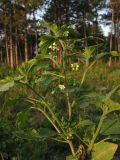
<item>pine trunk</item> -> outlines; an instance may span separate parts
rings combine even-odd
[[[87,39],[86,41],[87,36],[86,25],[86,18],[85,20],[86,14],[85,9],[84,7],[83,16],[83,25],[84,33],[85,43],[84,44],[86,48],[87,46]]]
[[[10,32],[10,65],[12,69],[14,65],[13,62],[13,43],[12,30],[13,29],[12,22],[12,6],[10,2],[10,22],[9,26]]]
[[[1,45],[0,52],[0,62],[4,61],[3,60],[3,56],[2,47]]]
[[[36,20],[35,13],[33,11],[33,15],[35,22],[34,29],[35,27],[35,49],[37,55],[38,53],[38,34],[36,26]]]
[[[15,30],[15,66],[18,66],[18,36],[17,27]]]
[[[6,54],[6,60],[8,66],[9,64],[9,55],[8,42],[8,38],[6,28],[6,24],[5,27],[5,42]]]
[[[12,24],[10,22],[10,65],[12,69],[14,65],[13,64],[13,46],[12,33]]]
[[[27,28],[25,31],[25,62],[28,62],[28,48],[27,35]]]

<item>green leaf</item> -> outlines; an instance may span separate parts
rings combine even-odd
[[[119,85],[115,87],[110,91],[110,92],[105,95],[105,100],[109,99],[120,87],[120,85]]]
[[[64,73],[54,72],[50,71],[46,71],[42,74],[44,75],[48,76],[46,75],[53,77],[64,79],[65,78],[63,74]]]
[[[41,22],[42,27],[43,27],[47,28],[55,34],[57,33],[58,29],[57,25],[53,23],[52,24],[45,22]]]
[[[120,104],[112,100],[111,97],[120,87],[119,85],[115,87],[111,90],[111,91],[104,95],[100,95],[96,93],[91,93],[87,95],[84,96],[84,100],[86,97],[86,102],[88,101],[89,103],[94,104],[95,104],[95,106],[103,110],[107,107],[108,107],[108,113],[111,113],[109,112],[120,110]]]
[[[111,113],[109,112],[120,110],[120,104],[116,102],[111,99],[108,99],[104,102],[105,104],[108,108],[108,112]]]
[[[100,134],[105,135],[116,135],[120,134],[120,121],[119,121],[115,119],[107,119],[103,124],[101,129]]]
[[[66,160],[79,160],[79,158],[75,157],[74,157],[71,155],[70,155],[66,157]]]
[[[66,32],[69,36],[69,34],[79,34],[79,32],[78,31],[74,29],[69,26],[65,25],[63,25],[62,27],[61,25],[60,31],[59,31],[61,35],[63,32],[63,35],[66,35],[67,38]]]
[[[47,69],[49,68],[49,65],[45,62],[40,62],[35,66],[34,70],[37,71]],[[37,56],[36,57],[37,59]]]
[[[20,137],[24,139],[31,139],[35,140],[36,138],[39,139],[43,140],[47,138],[51,138],[55,136],[56,135],[56,131],[55,133],[52,129],[46,128],[41,128],[38,130],[34,129],[30,130],[26,130],[24,131],[23,129],[19,129],[21,130],[15,133]]]
[[[90,120],[88,119],[84,120],[79,121],[78,125],[77,123],[75,127],[78,128],[78,127],[83,128],[87,126],[91,126],[95,124]]]
[[[96,56],[96,60],[97,60],[104,57],[104,56],[109,55],[111,54],[108,52],[104,52],[102,53],[101,53]]]
[[[104,42],[104,39],[103,39],[99,37],[89,36],[86,38],[77,39],[76,42],[83,42],[87,40],[88,41],[92,41],[90,40],[94,41],[92,40],[96,41],[96,40],[100,42],[98,43],[103,42]]]
[[[9,100],[6,100],[3,106],[5,107],[3,108],[9,108],[13,106],[13,101],[15,100],[11,99],[7,99]]]
[[[48,49],[49,51],[49,46],[50,46],[55,42],[55,38],[53,36],[49,35],[45,35],[41,37],[40,40],[39,46],[41,49],[42,53],[47,53]]]
[[[53,59],[55,57],[53,55],[42,53],[43,54],[38,54],[36,57],[36,59],[44,59],[42,60],[47,59]]]
[[[20,67],[17,68],[19,72],[22,76],[26,76],[36,65],[37,64],[37,60],[35,59],[31,59],[33,60],[29,60],[27,63],[23,63]]]
[[[39,137],[39,133],[38,132],[36,129],[32,129],[30,133],[29,132],[29,136],[33,137],[33,138],[37,137],[35,138]]]
[[[45,138],[49,137],[52,137],[57,134],[56,133],[56,132],[49,128],[43,128],[42,127],[38,130],[39,134],[39,135],[42,139],[42,137],[47,137]]]
[[[0,108],[0,113],[2,113],[5,109],[10,108],[13,106],[13,100],[12,99],[8,99],[8,101],[7,99],[3,105],[4,106]]]
[[[93,151],[91,156],[91,160],[112,160],[116,151],[118,147],[118,145],[117,144],[101,141],[103,142],[100,142],[94,145]]]
[[[17,114],[17,118],[16,123],[19,128],[22,128],[27,120],[30,114],[30,109],[25,109],[27,110],[24,110],[20,112]]]
[[[20,138],[30,140],[34,140],[39,138],[39,134],[37,130],[36,129],[28,130],[19,129],[19,130],[14,132],[14,134]]]
[[[15,76],[14,79],[15,81],[19,81],[24,78],[24,76],[18,75],[19,76]]]
[[[90,47],[85,47],[83,54],[83,56],[84,58],[89,60],[93,54],[96,48],[93,46],[88,46]]]
[[[8,90],[12,87],[14,86],[14,79],[11,77],[7,77],[6,79],[0,80],[0,92],[3,92]]]
[[[45,77],[41,77],[35,80],[35,83],[39,84],[38,83],[43,85],[46,86],[50,85],[50,84],[58,78],[54,77],[44,76]]]
[[[109,53],[113,56],[120,56],[120,54],[116,51],[112,51]]]

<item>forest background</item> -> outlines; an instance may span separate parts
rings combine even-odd
[[[102,150],[99,154],[108,158],[109,160],[115,153],[114,160],[120,159],[120,141],[119,143],[120,136],[119,109],[120,111],[119,97],[120,93],[119,89],[120,69],[119,63],[120,41],[120,34],[119,27],[113,22],[113,11],[109,2],[104,0],[0,0],[0,156],[1,160],[61,160],[65,159],[70,160],[85,160],[89,160],[91,156],[88,152],[94,145],[92,140],[102,141],[105,147],[111,145],[114,149],[109,151],[104,154]],[[110,115],[107,116],[103,114],[105,120],[105,126],[101,129],[97,130],[97,125],[101,119],[101,108],[104,114],[104,108],[100,107],[96,101],[102,99],[106,106],[116,106],[109,108]],[[101,135],[94,139],[95,130],[99,131]],[[92,146],[87,148],[84,144],[83,140]],[[103,140],[105,135],[107,140],[112,139],[109,143]],[[91,104],[91,98],[96,100],[95,104]],[[79,140],[83,149],[77,147]],[[60,136],[59,129],[63,130],[63,135]],[[96,155],[92,152],[93,160]],[[74,133],[72,129],[81,134]],[[43,107],[38,109],[38,104]],[[73,147],[70,146],[73,140]],[[57,130],[59,134],[53,132]],[[65,143],[63,141],[65,133]],[[40,113],[35,110],[43,111]],[[120,18],[120,14],[118,14],[118,19]],[[31,108],[31,103],[34,104]],[[115,104],[113,100],[117,101]],[[94,106],[98,107],[96,110]],[[59,120],[63,126],[60,125]],[[69,144],[70,148],[68,147],[67,143]],[[74,147],[76,151],[76,155],[74,150]],[[55,119],[59,116],[58,120]],[[37,64],[40,58],[39,64]],[[32,108],[33,110],[29,113]]]
[[[38,52],[38,47],[39,37],[44,34],[45,31],[40,27],[40,21],[44,21],[56,23],[58,26],[62,26],[64,24],[69,25],[76,29],[79,33],[79,38],[90,36],[101,37],[105,39],[105,49],[109,51],[109,42],[110,36],[109,29],[112,23],[111,18],[111,11],[110,6],[107,5],[108,3],[102,0],[98,1],[86,1],[82,0],[80,1],[76,0],[72,1],[61,1],[57,0],[51,1],[39,1],[35,0],[25,1],[19,0],[17,1],[1,0],[0,5],[0,35],[0,61],[8,65],[8,66],[15,67],[23,61],[27,62],[31,58]],[[107,37],[104,36],[106,32]],[[106,30],[106,26],[108,26]]]

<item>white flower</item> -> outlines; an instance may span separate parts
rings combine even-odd
[[[59,88],[62,92],[65,88],[65,86],[63,85],[59,85]]]
[[[56,46],[56,45],[55,41],[52,45],[55,46]]]
[[[50,45],[49,48],[50,50],[52,47],[52,45]]]
[[[49,46],[49,50],[50,49],[53,51],[55,51],[57,48],[55,41],[53,44]]]

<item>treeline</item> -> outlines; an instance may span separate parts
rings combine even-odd
[[[11,66],[12,67],[17,66],[19,62],[24,60],[27,62],[30,57],[32,57],[33,51],[37,50],[34,48],[36,47],[38,42],[37,33],[37,21],[35,15],[36,10],[42,5],[42,1],[38,0],[1,0],[0,3],[0,50],[0,61],[5,63]],[[27,17],[31,14],[33,18],[31,19]]]
[[[43,17],[42,17],[44,21],[55,23],[59,26],[61,26],[65,24],[70,25],[76,29],[79,33],[80,38],[85,38],[89,36],[92,36],[105,38],[100,26],[101,20],[104,16],[100,16],[102,10],[106,7],[104,0],[62,0],[25,0],[1,0],[0,3],[0,57],[0,61],[3,62],[12,67],[16,66],[23,61],[27,62],[29,58],[33,57],[33,54],[38,52],[38,39],[40,35],[40,27],[37,20],[38,14],[36,17],[36,11],[42,12]],[[83,45],[88,46],[87,41]]]

